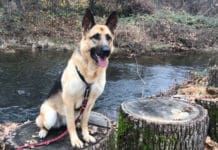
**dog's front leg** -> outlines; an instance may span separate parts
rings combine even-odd
[[[78,137],[76,130],[75,122],[74,109],[74,104],[73,97],[69,95],[65,94],[63,94],[63,100],[65,108],[66,122],[68,131],[70,135],[70,138],[72,146],[75,147],[75,146],[79,148],[82,148],[83,147],[83,143],[82,142]]]
[[[90,95],[87,105],[83,113],[82,119],[81,121],[81,125],[83,138],[86,142],[90,142],[95,143],[96,141],[96,139],[92,136],[89,134],[88,127],[88,122],[91,111],[97,98],[96,96],[92,96]]]

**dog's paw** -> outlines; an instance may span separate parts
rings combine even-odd
[[[38,136],[40,137],[38,138],[45,138],[48,132],[49,131],[47,131],[43,129],[42,128],[39,132]]]
[[[73,147],[82,148],[83,148],[83,142],[77,137],[71,137],[71,143]]]
[[[96,141],[96,139],[92,136],[89,134],[85,135],[84,134],[83,139],[87,142],[95,143]]]

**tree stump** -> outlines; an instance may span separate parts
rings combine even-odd
[[[208,134],[213,140],[218,142],[218,99],[200,98],[202,99],[197,99],[195,100],[197,104],[201,105],[206,109],[208,110],[209,119],[210,119]]]
[[[158,98],[156,99],[140,100],[122,103],[120,111],[118,126],[118,149],[126,149],[130,150],[132,149],[155,150],[172,150],[176,149],[187,150],[204,150],[204,143],[206,138],[209,121],[208,115],[206,110],[202,107],[200,105],[188,103],[188,102],[180,100],[176,100],[168,98]]]
[[[218,89],[218,67],[216,66],[209,68],[208,77],[208,87],[217,87]]]
[[[93,150],[98,149],[115,149],[115,140],[114,131],[115,131],[112,125],[110,120],[105,116],[99,113],[93,112],[92,112],[90,116],[89,122],[89,126],[92,130],[91,134],[96,138],[97,142],[93,144],[94,143],[85,143],[85,145],[83,149]],[[50,139],[58,135],[63,132],[66,128],[62,127],[64,128],[49,131],[48,135],[45,139],[41,140],[38,137],[38,133],[39,129],[38,128],[35,124],[34,122],[30,122],[21,126],[17,129],[12,134],[6,141],[6,150],[14,149],[17,147],[26,143],[29,144],[31,143],[43,141],[47,139]],[[67,150],[72,149],[72,147],[70,143],[69,134],[62,139],[56,142],[46,146],[36,148],[34,149],[47,150],[56,150],[54,149],[63,150]],[[82,139],[80,130],[78,130],[78,132],[80,139]]]

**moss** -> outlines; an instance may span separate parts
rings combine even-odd
[[[117,132],[118,136],[119,137],[120,137],[124,136],[127,132],[128,130],[133,128],[133,125],[128,122],[125,117],[125,114],[124,113],[120,113],[119,115],[118,130],[118,134]]]
[[[170,142],[171,143],[175,143],[176,141],[176,136],[172,135],[167,136],[163,135],[160,135],[158,138],[161,144],[162,143],[166,143]]]
[[[129,143],[127,149],[130,148],[130,149],[134,148],[145,150],[150,150],[158,148],[155,146],[164,145],[175,145],[177,139],[175,135],[169,134],[170,135],[166,135],[160,134],[162,135],[156,134],[156,133],[152,128],[148,127],[144,127],[140,128],[141,127],[134,128],[133,123],[131,123],[127,121],[124,113],[120,113],[119,115],[118,132],[117,131],[118,137],[118,148],[125,147],[125,146],[127,143],[127,139]],[[158,143],[158,145],[155,145],[155,143]]]
[[[210,120],[209,134],[213,140],[214,139],[216,141],[218,141],[218,110],[216,106],[214,105],[215,106],[211,106],[208,110],[208,112]]]
[[[175,135],[159,135],[155,134],[155,130],[154,132],[151,128],[144,128],[143,133],[144,133],[143,136],[144,136],[143,139],[143,146],[142,144],[141,149],[145,150],[149,150],[156,149],[155,145],[153,144],[156,143],[157,143],[161,145],[163,144],[164,145],[174,145],[174,142],[175,144],[177,139]]]
[[[151,139],[150,137],[154,135],[154,132],[148,128],[144,128],[143,133],[143,144],[142,149],[145,150],[152,150],[153,149],[153,145],[150,144],[151,142],[150,143]]]
[[[217,102],[209,102],[202,100],[198,101],[200,100],[195,101],[197,102],[197,104],[201,105],[206,109],[208,110],[208,113],[210,121],[209,124],[210,124],[209,127],[208,134],[213,140],[218,141],[218,109],[216,103]]]

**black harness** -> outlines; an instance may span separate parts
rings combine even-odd
[[[84,94],[84,99],[80,108],[76,108],[76,111],[80,109],[85,109],[85,107],[87,104],[89,95],[90,95],[91,88],[91,84],[86,81],[84,77],[80,72],[78,69],[77,65],[76,68],[77,73],[82,81],[85,83],[86,87]]]

